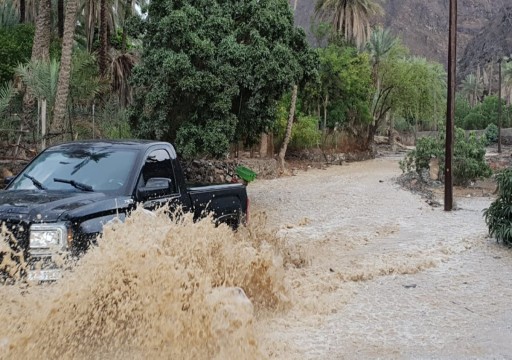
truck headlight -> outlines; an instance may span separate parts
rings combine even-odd
[[[48,249],[52,248],[65,249],[67,245],[68,231],[67,226],[63,223],[54,223],[52,224],[35,224],[31,225],[30,229],[29,246],[32,249]]]

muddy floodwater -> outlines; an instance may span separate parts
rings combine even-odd
[[[456,199],[457,210],[450,213],[430,206],[417,195],[401,190],[392,179],[401,173],[395,159],[379,159],[323,170],[314,170],[289,178],[259,182],[249,187],[254,207],[266,209],[271,222],[290,243],[300,245],[309,258],[308,266],[288,270],[286,275],[294,291],[293,306],[290,311],[260,319],[257,324],[265,352],[270,358],[289,359],[362,359],[367,358],[440,359],[512,359],[512,251],[498,245],[488,237],[481,211],[492,202],[489,198],[468,198]]]
[[[186,216],[173,223],[163,211],[153,216],[138,210],[123,224],[110,224],[96,248],[71,267],[57,283],[43,286],[21,282],[0,288],[0,359],[419,359],[512,359],[512,252],[488,238],[481,211],[493,200],[486,197],[456,198],[457,210],[450,213],[428,205],[420,196],[401,189],[393,179],[400,174],[397,158],[382,158],[374,160],[300,173],[296,176],[257,181],[249,185],[252,218],[249,226],[234,234],[225,226],[215,228],[208,219],[195,224]]]

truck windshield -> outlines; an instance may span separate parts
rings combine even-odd
[[[91,191],[100,192],[118,192],[123,190],[128,180],[138,152],[132,150],[124,149],[98,148],[86,148],[72,148],[46,151],[29,164],[22,174],[11,183],[8,189],[13,190],[31,190],[35,189],[54,190]]]

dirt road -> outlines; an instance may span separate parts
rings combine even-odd
[[[258,314],[257,328],[264,352],[271,358],[288,359],[362,359],[367,358],[512,359],[512,251],[501,247],[488,237],[481,211],[490,204],[490,198],[470,198],[456,199],[458,210],[451,213],[429,206],[419,196],[400,189],[393,180],[400,172],[397,159],[387,158],[304,172],[298,176],[257,182],[249,186],[253,209],[266,211],[270,222],[289,243],[302,248],[308,260],[308,265],[287,270],[286,277],[294,290],[293,309],[282,313]]]

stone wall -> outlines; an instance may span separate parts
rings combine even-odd
[[[276,159],[238,159],[234,160],[192,160],[188,161],[180,160],[185,175],[186,181],[190,183],[213,184],[235,182],[237,178],[235,170],[238,166],[244,166],[254,171],[257,175],[257,179],[272,179],[278,177],[278,168]]]

